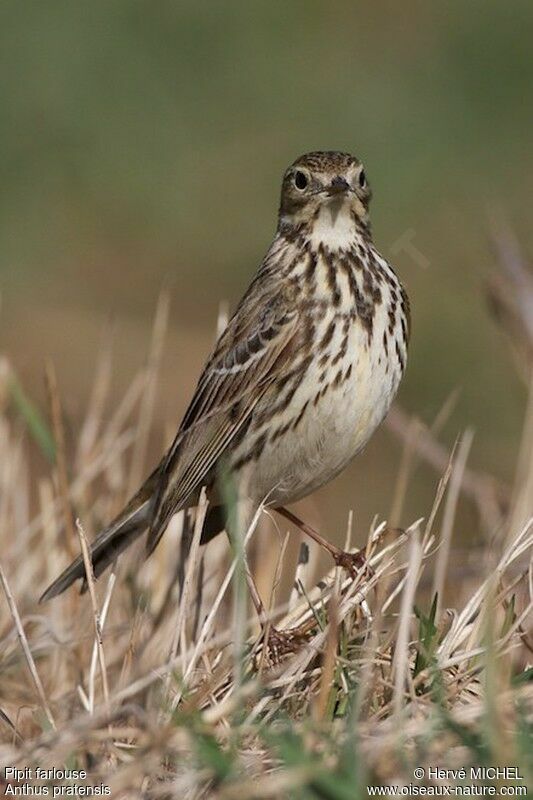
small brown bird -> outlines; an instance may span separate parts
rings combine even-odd
[[[283,176],[277,233],[260,267],[206,364],[191,402],[170,449],[125,508],[93,541],[91,555],[95,576],[100,575],[131,542],[148,529],[146,555],[155,549],[172,516],[181,509],[197,505],[200,488],[206,485],[210,502],[202,539],[204,543],[225,528],[225,513],[216,492],[217,471],[223,463],[252,514],[262,502],[286,515],[329,550],[339,564],[351,568],[355,558],[327,542],[283,507],[305,496],[335,477],[365,445],[387,413],[405,369],[409,334],[409,302],[395,272],[373,245],[369,217],[370,191],[362,163],[352,155],[338,152],[313,152],[296,159]],[[84,563],[79,556],[43,594],[42,600],[56,596],[80,577],[85,582]]]

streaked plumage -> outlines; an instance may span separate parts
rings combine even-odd
[[[219,340],[200,377],[194,396],[170,449],[121,515],[97,537],[91,549],[95,572],[98,576],[133,539],[148,529],[147,554],[153,551],[174,512],[196,503],[200,486],[207,485],[213,497],[204,534],[206,540],[224,527],[224,516],[216,500],[216,472],[222,458],[229,467],[241,492],[255,507],[264,500],[273,508],[298,500],[336,476],[366,443],[388,411],[405,368],[409,330],[408,298],[393,270],[372,244],[368,211],[370,193],[360,161],[346,153],[326,152],[303,155],[284,174],[277,234],[256,275]],[[60,593],[84,573],[83,563],[78,558],[43,595],[45,599]]]

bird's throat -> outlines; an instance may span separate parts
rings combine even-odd
[[[313,246],[317,247],[322,244],[332,250],[340,249],[345,250],[352,246],[357,236],[357,229],[353,211],[344,197],[336,198],[321,206],[312,224],[310,235]]]

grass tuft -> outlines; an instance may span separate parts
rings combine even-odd
[[[414,784],[413,768],[489,766],[516,766],[533,788],[533,679],[531,621],[533,606],[533,518],[524,518],[522,483],[512,488],[521,510],[507,508],[508,527],[486,552],[479,577],[456,591],[449,606],[450,586],[456,587],[453,541],[461,538],[455,511],[461,495],[475,492],[476,504],[482,503],[481,481],[466,465],[472,438],[468,431],[444,463],[426,428],[421,455],[418,440],[408,443],[395,506],[398,511],[417,458],[438,453],[441,474],[431,512],[404,530],[376,524],[367,534],[366,555],[369,567],[352,579],[334,569],[324,575],[313,574],[314,556],[305,549],[294,574],[283,579],[293,589],[284,593],[277,565],[268,618],[279,628],[305,626],[311,631],[307,645],[272,665],[242,591],[246,557],[258,523],[255,519],[236,554],[216,539],[203,551],[199,544],[207,503],[203,496],[195,525],[182,514],[174,520],[152,558],[142,565],[140,548],[122,558],[109,578],[97,582],[88,574],[89,599],[70,593],[43,607],[36,605],[41,590],[67,562],[69,514],[77,515],[78,544],[87,560],[86,530],[92,531],[116,509],[138,474],[145,451],[168,307],[165,300],[160,304],[148,367],[133,382],[116,412],[106,424],[101,407],[111,348],[104,348],[105,368],[99,367],[95,392],[81,430],[75,458],[69,460],[63,440],[53,476],[38,486],[39,513],[31,518],[29,503],[30,446],[21,446],[16,415],[7,404],[2,409],[0,446],[2,502],[0,512],[0,572],[4,609],[0,621],[0,765],[87,769],[90,783],[109,785],[113,797],[242,800],[248,798],[322,798],[346,800],[368,797],[368,786]],[[48,429],[27,402],[16,404],[36,439],[52,454]],[[61,432],[59,390],[54,382],[54,430]],[[518,480],[530,486],[531,474],[522,461]],[[190,535],[190,548],[179,548],[182,537]],[[409,425],[412,436],[419,437],[418,425]]]

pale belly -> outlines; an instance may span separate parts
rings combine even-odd
[[[247,478],[248,494],[257,502],[265,501],[269,505],[279,505],[296,501],[333,479],[366,444],[387,413],[398,388],[402,371],[394,351],[387,356],[383,348],[381,326],[376,326],[370,345],[365,331],[358,325],[354,325],[350,335],[348,348],[343,359],[328,371],[329,381],[325,378],[321,383],[318,371],[308,370],[291,403],[291,412],[295,420],[306,403],[306,409],[296,427],[290,427],[283,436],[267,441],[258,459],[250,467]],[[341,377],[336,384],[335,378],[339,372]],[[332,353],[337,343],[333,342]]]

